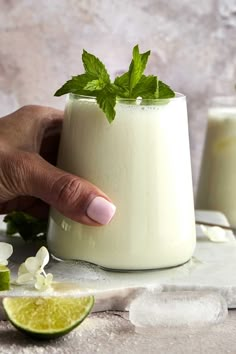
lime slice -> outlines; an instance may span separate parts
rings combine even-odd
[[[10,271],[8,267],[1,265],[0,266],[0,291],[7,290],[9,290],[10,286]]]
[[[49,297],[45,298],[41,297],[26,297],[18,298],[8,297],[3,299],[3,306],[9,320],[16,328],[28,335],[40,339],[52,339],[66,334],[76,327],[85,319],[92,309],[94,302],[94,298],[92,295],[87,297],[79,298],[71,298]]]

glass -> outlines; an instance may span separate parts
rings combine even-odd
[[[60,259],[84,260],[108,269],[121,270],[140,270],[170,267],[182,264],[191,258],[195,245],[195,226],[188,132],[186,98],[178,93],[174,99],[150,100],[140,100],[118,99],[116,105],[116,116],[114,122],[109,124],[94,98],[70,94],[66,105],[64,122],[59,151],[58,166],[95,184],[109,196],[117,207],[115,216],[109,225],[98,227],[86,226],[75,222],[63,216],[55,209],[51,210],[48,234],[48,246],[53,255]]]
[[[197,208],[202,209],[222,211],[227,217],[231,225],[236,227],[236,96],[215,97],[212,102],[208,112],[208,124],[199,182],[196,203]]]

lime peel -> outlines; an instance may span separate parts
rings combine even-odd
[[[19,298],[7,297],[3,299],[3,307],[10,322],[19,330],[25,334],[40,339],[53,339],[65,335],[78,326],[89,314],[94,304],[94,296],[88,296],[86,297],[77,298],[35,297],[29,297]]]
[[[1,265],[0,266],[0,291],[10,290],[10,271],[8,267]]]

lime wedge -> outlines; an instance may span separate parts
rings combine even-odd
[[[10,271],[8,267],[1,265],[0,266],[0,291],[9,290],[10,286]]]
[[[10,322],[18,329],[27,335],[40,339],[52,339],[66,334],[76,327],[85,319],[92,309],[94,302],[94,296],[87,296],[89,297],[77,298],[44,297],[28,298],[30,297],[18,298],[8,297],[3,299],[3,307]]]

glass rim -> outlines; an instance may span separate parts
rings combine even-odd
[[[232,100],[230,99],[234,100],[236,99],[236,95],[231,94],[229,95],[217,95],[210,97],[210,99],[215,100],[221,99]]]
[[[177,92],[175,92],[175,96],[171,98],[137,98],[127,98],[117,97],[116,100],[118,102],[135,102],[140,100],[140,102],[164,102],[175,101],[181,99],[186,99],[186,97],[184,94]],[[76,99],[80,98],[86,100],[94,100],[96,103],[96,97],[94,96],[90,96],[72,93],[70,93],[66,96],[70,99],[76,98]]]
[[[214,107],[215,106],[224,106],[235,105],[236,103],[236,95],[218,95],[214,96],[211,96],[213,97],[209,98],[209,104],[210,108]]]

